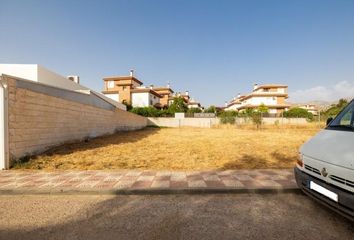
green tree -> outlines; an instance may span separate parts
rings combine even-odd
[[[296,107],[294,107],[289,110],[284,112],[284,117],[289,118],[308,118],[306,119],[312,120],[313,118],[313,114],[309,112],[305,109],[300,108]]]
[[[263,121],[262,113],[257,111],[256,111],[252,113],[251,117],[252,121],[257,127],[257,129],[260,129]]]
[[[188,108],[185,102],[184,101],[183,97],[176,97],[173,99],[173,103],[169,106],[168,111],[172,114],[176,113],[177,112],[187,112]]]
[[[260,129],[263,122],[263,115],[269,111],[269,108],[262,103],[261,105],[256,108],[256,111],[253,111],[251,114],[250,112],[252,121],[257,127],[257,129]]]
[[[252,117],[253,113],[254,113],[254,109],[252,108],[246,108],[246,109],[240,112],[239,111],[239,116],[242,117],[247,117],[245,118]]]
[[[262,113],[260,114],[268,113],[269,109],[266,105],[265,107],[265,104],[262,103],[257,109],[257,112]]]
[[[200,113],[203,111],[199,108],[191,108],[187,110],[187,113],[193,114],[196,113]]]
[[[213,105],[210,106],[203,112],[208,113],[216,113],[217,111],[216,107]]]
[[[224,111],[220,112],[218,116],[220,119],[221,124],[234,124],[237,116],[238,114],[238,112],[236,111]]]
[[[346,99],[340,99],[338,103],[336,104],[332,104],[331,107],[326,110],[327,111],[322,112],[322,115],[326,117],[326,118],[331,117],[335,117],[337,115],[347,106],[348,102]]]

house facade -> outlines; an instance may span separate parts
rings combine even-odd
[[[196,108],[203,109],[200,103],[190,96],[189,91],[185,91],[184,93],[179,92],[174,95],[170,98],[171,103],[172,102],[174,97],[180,97],[182,98],[189,109]]]
[[[104,89],[102,92],[104,95],[118,102],[132,105],[134,107],[147,107],[152,106],[157,108],[161,108],[160,100],[164,97],[161,95],[151,87],[145,87],[140,80],[133,76],[133,71],[131,71],[129,76],[118,76],[106,77],[103,79],[104,83]]]
[[[173,97],[174,91],[171,89],[169,84],[165,87],[153,87],[153,90],[158,93],[158,94],[162,96],[160,99],[160,103],[162,108],[168,108],[168,107],[173,101],[174,100],[170,101]]]
[[[248,108],[252,108],[253,109],[257,108],[263,104],[269,109],[268,113],[274,115],[279,115],[283,112],[289,109],[290,105],[285,102],[288,97],[288,86],[279,84],[271,84],[259,85],[255,84],[252,92],[248,94],[244,95],[240,94],[232,100],[226,104],[225,109],[227,112],[228,110],[243,111]]]
[[[202,109],[202,108],[201,104],[197,101],[195,99],[191,98],[187,104],[187,107],[190,109],[194,108],[201,109]]]

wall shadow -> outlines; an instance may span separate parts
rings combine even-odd
[[[281,163],[293,163],[297,160],[292,157],[275,151],[271,153],[271,156],[275,159]]]
[[[268,168],[268,164],[266,159],[262,157],[250,155],[251,154],[244,154],[240,159],[233,161],[232,161],[225,163],[221,169],[221,170],[236,169],[261,169]]]
[[[69,213],[63,221],[50,221],[58,223],[36,227],[37,221],[42,223],[42,219],[37,220],[35,207],[41,208],[40,200],[36,199],[36,205],[33,210],[35,216],[30,216],[34,224],[29,228],[25,228],[19,224],[10,228],[3,227],[0,231],[0,239],[33,239],[37,240],[44,239],[156,239],[215,239],[219,238],[228,239],[274,239],[274,235],[281,239],[323,239],[334,234],[339,238],[346,239],[354,233],[354,229],[352,223],[326,208],[313,202],[307,197],[301,194],[219,194],[209,195],[205,195],[123,196],[116,196],[91,205],[74,213]],[[57,218],[55,214],[61,214],[60,209],[65,207],[60,206],[47,214],[53,219]],[[44,197],[53,199],[49,203],[52,209],[56,207],[58,196]],[[68,198],[67,204],[83,201],[65,196],[59,196],[63,199]],[[314,214],[319,220],[313,223],[312,228],[307,227]],[[307,232],[303,235],[298,235],[303,231]]]

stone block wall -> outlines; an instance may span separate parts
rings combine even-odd
[[[28,155],[39,153],[53,146],[72,141],[82,140],[88,137],[94,137],[107,134],[111,134],[117,131],[134,130],[146,127],[148,119],[119,109],[91,94],[80,93],[31,82],[10,77],[6,77],[8,88],[8,137],[10,161]]]

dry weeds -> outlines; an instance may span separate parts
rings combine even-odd
[[[266,127],[260,131],[251,126],[240,129],[233,126],[207,129],[189,128],[174,129],[170,128],[148,128],[143,130],[131,132],[121,132],[110,136],[100,137],[89,141],[62,145],[38,156],[32,157],[29,162],[18,164],[13,168],[54,170],[58,169],[141,169],[196,170],[219,169],[249,169],[272,168],[289,168],[293,167],[297,157],[299,147],[320,129],[314,125],[304,127],[294,126]]]

